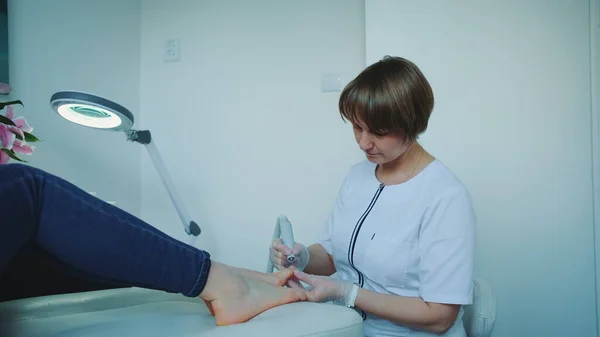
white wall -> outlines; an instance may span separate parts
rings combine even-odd
[[[277,215],[286,213],[293,224],[297,242],[313,242],[325,219],[348,166],[362,158],[354,143],[350,126],[343,123],[337,110],[338,93],[321,93],[321,73],[340,72],[344,77],[344,84],[364,67],[364,2],[360,0],[303,1],[299,2],[266,0],[184,1],[142,0],[141,97],[144,127],[150,129],[193,219],[200,224],[203,234],[196,243],[198,247],[209,250],[217,260],[235,265],[262,270],[266,269],[268,249]],[[175,237],[183,239],[183,229],[147,156],[142,156],[142,217]],[[163,63],[163,44],[168,37],[181,40],[181,62]]]
[[[116,201],[117,205],[135,214],[140,214],[140,146],[126,142],[124,135],[85,128],[66,121],[50,110],[49,101],[52,94],[61,90],[81,90],[107,97],[127,107],[138,117],[139,106],[140,10],[139,0],[105,0],[101,1],[83,0],[40,1],[36,0],[8,0],[9,53],[9,69],[10,83],[14,90],[10,97],[23,100],[25,107],[16,107],[18,114],[24,115],[34,128],[34,134],[42,139],[33,155],[27,158],[31,165],[39,167],[65,178],[90,192],[96,192],[103,200]]]
[[[600,216],[600,103],[599,99],[600,81],[600,0],[590,0],[590,36],[591,66],[592,118],[592,124],[593,163],[594,203],[595,225],[596,269],[596,304],[600,303],[600,222],[598,221]],[[597,309],[597,320],[598,330],[600,333],[600,311]]]
[[[56,173],[140,216],[176,238],[184,240],[183,229],[146,153],[138,145],[125,142],[123,135],[85,129],[60,119],[48,108],[50,94],[63,89],[85,90],[109,97],[133,110],[140,127],[151,129],[160,151],[193,218],[204,230],[196,246],[206,249],[219,261],[260,270],[266,267],[267,249],[277,215],[284,213],[291,218],[298,242],[312,242],[325,219],[347,167],[362,158],[353,141],[350,128],[339,119],[336,105],[339,93],[320,93],[321,73],[342,72],[344,84],[366,66],[388,53],[408,57],[420,65],[436,91],[437,105],[423,144],[457,173],[472,191],[479,218],[477,274],[491,282],[498,296],[498,319],[494,336],[596,336],[591,136],[589,73],[589,69],[590,12],[587,0],[560,2],[510,0],[493,4],[464,0],[441,3],[437,1],[365,0],[341,0],[289,2],[261,0],[194,1],[124,0],[97,1],[67,0],[53,1],[9,0],[9,49],[12,96],[26,102],[18,111],[29,119],[42,139],[30,163]],[[181,62],[163,63],[163,44],[168,37],[181,40]],[[107,175],[120,174],[113,183]]]
[[[433,1],[366,0],[366,63],[372,63],[387,53],[409,58],[418,64],[432,83],[437,100],[430,129],[422,139],[425,146],[457,173],[472,192],[479,220],[476,274],[490,281],[498,293],[498,318],[494,336],[528,337],[541,336],[596,336],[593,211],[591,164],[589,18],[589,0],[565,1],[546,0],[485,2],[469,0],[447,2]]]

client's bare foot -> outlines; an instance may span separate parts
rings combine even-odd
[[[282,286],[286,284],[289,280],[295,278],[294,273],[294,269],[290,268],[272,273],[264,273],[248,269],[242,268],[235,268],[240,272],[249,277],[263,281],[273,285]]]
[[[249,269],[243,268],[233,268],[237,271],[242,274],[251,278],[257,279],[276,286],[283,286],[287,284],[293,279],[295,279],[294,273],[294,269],[292,268],[272,273],[263,273]],[[215,314],[212,305],[209,301],[204,300],[205,305],[207,306],[210,312],[213,317]]]
[[[306,293],[303,289],[295,289],[285,288],[280,285],[288,281],[283,277],[290,271],[284,271],[273,278],[266,274],[230,267],[213,261],[206,286],[200,296],[208,306],[211,313],[215,316],[217,325],[221,326],[246,322],[260,313],[280,305],[307,300]]]
[[[294,273],[294,269],[292,268],[287,269],[273,273],[263,273],[256,271],[248,269],[242,268],[233,268],[240,273],[251,278],[265,282],[269,284],[282,287],[295,278]],[[214,309],[211,302],[203,300],[205,304],[208,308],[210,312],[213,317],[215,314]]]

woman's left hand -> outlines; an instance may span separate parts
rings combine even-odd
[[[330,277],[307,274],[296,269],[294,273],[297,279],[311,286],[311,287],[307,292],[308,301],[313,302],[328,302],[332,301],[336,304],[346,304],[346,298],[350,291],[353,283],[349,283]],[[301,287],[300,283],[296,283],[292,287]]]

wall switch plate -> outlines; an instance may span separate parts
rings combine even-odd
[[[176,62],[180,61],[180,43],[179,39],[170,39],[165,42],[164,51],[164,61],[167,62]]]

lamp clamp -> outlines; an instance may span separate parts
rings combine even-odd
[[[127,138],[127,140],[140,143],[145,145],[150,143],[152,140],[152,136],[150,131],[148,130],[137,130],[131,129],[126,132]]]

